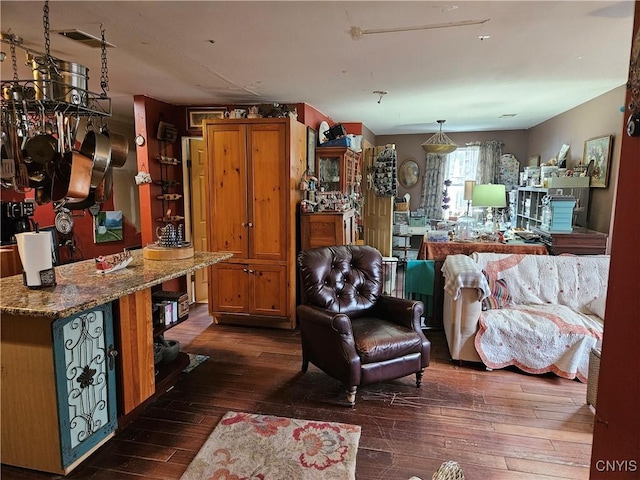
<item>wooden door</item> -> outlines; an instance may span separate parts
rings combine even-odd
[[[245,264],[221,263],[212,267],[212,285],[216,286],[212,290],[212,297],[213,311],[232,314],[246,314],[249,309],[249,283],[248,266]]]
[[[287,290],[286,277],[286,269],[284,266],[272,265],[250,265],[250,271],[251,291],[250,302],[250,313],[258,315],[279,316],[286,316],[286,294]]]
[[[190,202],[191,210],[190,214],[191,220],[192,236],[191,240],[195,251],[207,251],[207,220],[205,170],[206,170],[206,158],[203,140],[192,138],[189,145],[191,166],[190,171]],[[206,302],[208,295],[208,282],[207,269],[200,269],[194,272],[194,296],[196,302]]]
[[[286,125],[281,123],[275,124],[257,124],[249,125],[248,144],[248,149],[250,153],[249,174],[249,200],[250,237],[249,258],[256,260],[286,260],[286,254],[287,196],[288,181],[285,172],[287,167],[286,144]]]
[[[364,209],[364,243],[379,250],[383,256],[392,256],[393,206],[393,197],[379,197],[375,195],[374,189],[369,179],[364,179],[365,187],[363,194],[365,196]],[[364,157],[363,172],[369,172],[369,167],[373,166],[376,156],[385,147],[377,147],[375,148],[366,148]]]
[[[209,205],[210,227],[208,231],[210,250],[217,251],[230,252],[237,258],[248,258],[248,249],[249,237],[247,172],[246,151],[246,127],[242,124],[208,124],[206,142],[208,174],[207,182],[211,205]]]

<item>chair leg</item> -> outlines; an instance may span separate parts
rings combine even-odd
[[[416,386],[418,389],[421,385],[424,372],[424,369],[422,369],[418,372],[416,372]]]
[[[357,386],[349,386],[347,390],[347,401],[350,406],[353,407],[355,406],[355,402],[356,396]]]
[[[305,358],[303,357],[301,369],[303,373],[306,373],[308,369],[309,363],[309,361]]]

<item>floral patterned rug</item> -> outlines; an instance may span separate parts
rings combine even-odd
[[[356,456],[361,430],[360,426],[332,422],[312,421],[230,411],[225,414],[183,475],[180,480],[262,480],[299,479],[346,480],[355,479]]]

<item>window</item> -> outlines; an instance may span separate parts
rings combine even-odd
[[[448,179],[452,182],[448,189],[448,194],[451,199],[450,204],[449,216],[459,216],[466,212],[467,208],[467,203],[464,199],[464,188],[465,180],[477,180],[477,174],[480,149],[478,146],[460,147],[448,155],[445,166],[444,179]]]

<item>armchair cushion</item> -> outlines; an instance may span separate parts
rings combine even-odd
[[[420,353],[422,349],[422,343],[421,339],[414,330],[382,319],[371,317],[360,317],[352,321],[352,328],[357,352],[362,364],[385,361],[390,358],[396,358],[415,353]]]

